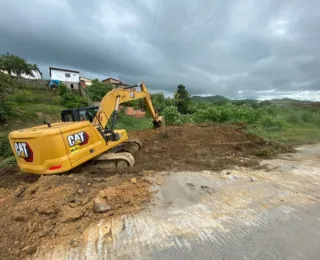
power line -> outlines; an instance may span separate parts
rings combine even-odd
[[[157,8],[156,11],[155,15],[152,29],[151,34],[151,38],[152,38],[155,26],[157,18],[159,8],[160,0],[158,0]]]
[[[197,13],[199,9],[206,0],[202,0],[202,1],[197,7],[191,16],[191,18]]]
[[[228,0],[225,0],[212,14],[207,20],[204,26],[205,27],[209,24],[215,15],[215,14],[219,12],[222,7],[226,4]],[[200,34],[200,30],[198,30],[193,36],[190,40],[189,43],[190,43]]]

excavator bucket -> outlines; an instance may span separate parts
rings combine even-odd
[[[164,118],[161,116],[160,115],[157,119],[152,121],[153,122],[154,128],[159,128],[163,126],[164,126]]]

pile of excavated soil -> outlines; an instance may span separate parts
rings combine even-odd
[[[168,170],[172,171],[188,170],[192,171],[211,170],[222,170],[234,165],[242,167],[253,167],[258,166],[259,159],[254,155],[263,148],[273,148],[274,145],[253,134],[248,134],[242,130],[242,126],[218,125],[187,125],[183,126],[172,126],[159,130],[151,129],[142,131],[130,132],[129,138],[138,138],[142,140],[143,146],[142,150],[135,155],[135,165],[132,170],[136,172],[143,170],[148,170],[161,171]],[[291,148],[282,147],[281,152],[291,152]],[[280,149],[279,144],[276,149]]]
[[[130,138],[138,138],[142,140],[143,144],[142,150],[135,154],[135,166],[120,173],[108,173],[103,170],[92,173],[75,169],[74,173],[50,176],[43,176],[24,174],[19,171],[18,167],[0,169],[0,226],[1,230],[0,243],[0,259],[22,259],[34,253],[41,247],[53,246],[59,242],[70,243],[75,246],[90,223],[116,215],[124,214],[136,211],[146,206],[151,201],[150,178],[144,175],[152,175],[154,171],[169,171],[188,170],[192,171],[211,170],[222,170],[236,165],[246,167],[257,167],[259,160],[255,155],[257,149],[267,148],[271,145],[255,135],[245,133],[239,126],[228,126],[218,125],[204,126],[197,126],[186,126],[166,127],[160,130],[144,130],[129,133]],[[94,201],[103,202],[104,213],[97,213],[94,209]]]
[[[149,180],[127,176],[121,176],[117,174],[98,173],[92,174],[84,172],[77,174],[44,176],[30,175],[22,173],[16,168],[0,169],[0,227],[1,231],[0,242],[0,259],[23,259],[28,255],[32,255],[41,247],[54,247],[58,242],[69,243],[75,246],[86,228],[93,222],[115,215],[127,214],[141,209],[150,202]],[[104,213],[95,213],[93,203],[97,198],[102,199],[108,210]]]

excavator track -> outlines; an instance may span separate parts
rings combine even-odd
[[[127,152],[133,154],[134,154],[140,150],[142,146],[142,142],[138,139],[130,139],[114,147],[110,152],[112,153]]]
[[[134,159],[133,155],[127,152],[112,153],[108,152],[100,155],[92,159],[88,162],[82,165],[81,168],[82,170],[91,172],[95,172],[103,170],[108,170],[113,171],[123,169],[128,167],[132,167],[134,164]]]
[[[134,138],[135,139],[130,139],[124,142],[125,147],[126,151],[132,154],[134,154],[141,149],[142,145],[142,144],[141,140]]]

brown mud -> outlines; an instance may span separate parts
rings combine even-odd
[[[1,230],[0,243],[0,259],[22,259],[37,252],[42,247],[52,247],[62,241],[76,246],[84,231],[91,223],[111,216],[126,214],[145,208],[151,200],[152,194],[149,188],[152,183],[149,177],[160,171],[179,171],[183,170],[194,171],[211,170],[218,171],[236,166],[258,168],[260,159],[255,156],[258,149],[274,146],[259,137],[244,132],[241,126],[205,125],[190,125],[165,127],[161,130],[147,130],[130,132],[129,137],[142,139],[143,148],[135,156],[135,166],[117,173],[103,171],[91,173],[87,171],[75,172],[67,174],[48,176],[40,176],[21,173],[17,167],[8,167],[0,170],[0,226]],[[98,197],[107,204],[108,211],[104,213],[94,213],[94,200]],[[281,152],[292,151],[282,147]]]

